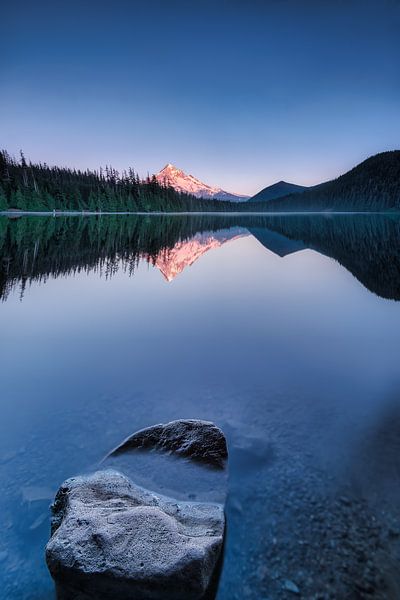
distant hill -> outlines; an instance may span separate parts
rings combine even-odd
[[[294,211],[369,211],[400,210],[400,150],[379,153],[369,158],[348,172],[334,180],[319,185],[309,189],[300,194],[293,194],[271,200],[267,203],[250,201],[246,203],[248,210],[279,211],[287,212]]]
[[[276,183],[266,187],[255,195],[248,201],[252,202],[267,201],[289,195],[303,192],[308,189],[307,187],[294,184],[283,181],[280,181]]]

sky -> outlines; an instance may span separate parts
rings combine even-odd
[[[81,168],[96,168],[110,164],[119,169],[133,166],[142,176],[159,171],[168,161],[210,184],[238,193],[251,194],[281,179],[308,186],[335,177],[376,152],[400,148],[400,0],[213,0],[196,1],[166,0],[63,1],[5,2],[0,22],[0,146],[16,156],[21,148],[30,160]]]

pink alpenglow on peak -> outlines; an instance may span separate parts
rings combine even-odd
[[[182,193],[191,194],[199,198],[222,200],[237,202],[248,199],[248,196],[241,195],[227,192],[219,187],[214,187],[204,183],[192,175],[186,173],[169,162],[160,172],[155,175],[157,181],[162,185],[167,185]]]

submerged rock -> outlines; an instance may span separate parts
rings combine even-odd
[[[96,470],[103,469],[111,469],[122,473],[137,485],[160,495],[170,497],[180,501],[190,501],[225,504],[227,495],[228,481],[227,469],[223,469],[210,467],[205,463],[184,458],[171,452],[162,452],[149,449],[141,449],[121,453],[110,456],[103,460],[100,466],[96,465]]]
[[[222,431],[211,422],[199,420],[177,420],[164,424],[160,424],[140,430],[129,437],[107,456],[114,456],[123,452],[135,449],[152,448],[172,452],[194,460],[203,462],[218,468],[224,468],[228,454],[226,440]]]
[[[287,579],[284,581],[284,585],[283,587],[285,590],[297,595],[301,594],[300,593],[300,591],[298,587],[293,581]]]
[[[224,435],[218,427],[207,421],[181,420],[144,429],[131,436],[106,457],[108,465],[117,463],[117,469],[106,469],[90,475],[69,479],[60,487],[52,508],[52,536],[46,548],[46,558],[49,569],[56,582],[59,600],[198,600],[213,597],[217,566],[220,562],[225,527],[224,504],[226,497],[226,469],[227,447]],[[133,449],[169,451],[170,456],[152,452],[128,453]],[[202,497],[203,502],[194,502],[189,499]],[[187,457],[194,460],[182,461],[178,457]],[[148,491],[144,488],[157,489],[158,493]],[[205,466],[218,467],[209,470]]]
[[[101,600],[196,600],[204,597],[211,584],[222,549],[225,523],[223,506],[216,504],[180,502],[149,492],[133,484],[127,477],[115,471],[105,470],[90,475],[68,479],[60,488],[53,505],[52,536],[46,547],[46,561],[57,586],[59,598],[82,600],[90,598]]]

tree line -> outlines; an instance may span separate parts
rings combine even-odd
[[[162,212],[221,211],[231,210],[230,202],[197,198],[192,195],[178,192],[168,185],[160,185],[154,176],[141,179],[132,167],[121,172],[110,166],[96,170],[81,170],[54,166],[50,167],[45,163],[36,164],[26,160],[22,150],[18,161],[4,150],[0,154],[0,211],[18,210],[25,211],[40,211],[141,212],[164,211]]]

